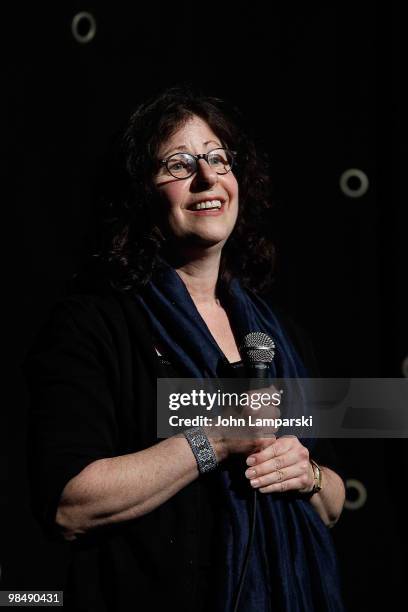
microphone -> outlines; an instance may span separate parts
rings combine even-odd
[[[274,341],[268,334],[261,332],[251,332],[245,335],[239,348],[245,365],[251,378],[263,379],[267,379],[269,374],[269,364],[274,360],[276,346]]]

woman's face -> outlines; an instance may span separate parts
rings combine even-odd
[[[197,173],[185,179],[178,179],[171,176],[164,165],[153,179],[159,196],[159,214],[165,235],[169,234],[179,242],[181,247],[186,246],[193,247],[197,246],[208,247],[218,245],[221,249],[234,228],[238,213],[238,183],[233,173],[219,174],[203,159],[199,159]],[[208,152],[223,145],[221,141],[205,121],[195,115],[160,147],[159,160],[166,159],[175,152],[187,152],[196,155]],[[197,209],[197,203],[212,202],[221,201],[221,209]]]

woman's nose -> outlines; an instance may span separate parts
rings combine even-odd
[[[195,178],[198,183],[203,183],[207,185],[211,185],[215,184],[218,180],[218,175],[213,168],[209,165],[207,161],[203,159],[199,159],[197,162],[197,172]]]

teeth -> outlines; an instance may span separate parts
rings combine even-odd
[[[221,201],[217,200],[212,200],[214,201],[210,201],[200,202],[194,205],[191,209],[192,210],[213,209],[220,209],[221,207]]]

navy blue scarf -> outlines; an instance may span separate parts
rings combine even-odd
[[[299,494],[288,492],[283,494],[258,494],[256,536],[240,605],[241,612],[312,612],[321,611],[340,612],[344,610],[341,598],[336,554],[333,545],[331,534],[310,503]],[[165,266],[137,297],[150,319],[155,336],[181,377],[214,378],[225,373],[226,359],[196,308],[183,282],[173,269]],[[242,457],[232,455],[216,473],[225,503],[219,554],[220,566],[214,573],[218,582],[214,587],[217,592],[217,612],[231,612],[249,535],[249,507],[252,491],[244,475],[245,463]],[[271,376],[295,378],[307,376],[307,372],[295,350],[268,304],[253,293],[242,289],[238,281],[234,280],[219,296],[229,316],[235,336],[240,339],[253,330],[265,332],[275,340],[277,352],[271,371]],[[310,447],[310,441],[301,441]]]

